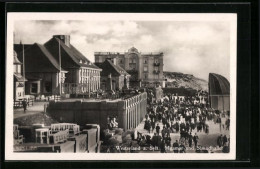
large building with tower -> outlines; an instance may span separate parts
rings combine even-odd
[[[160,85],[164,87],[163,68],[163,54],[162,52],[156,53],[142,53],[138,51],[135,47],[131,47],[128,51],[123,53],[115,52],[95,52],[95,63],[103,63],[105,60],[110,59],[117,65],[121,67],[127,71],[131,76],[130,81],[130,86],[132,87],[141,85],[147,87],[152,87]]]

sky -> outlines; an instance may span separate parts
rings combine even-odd
[[[29,44],[38,43],[43,44],[49,40],[54,35],[59,35],[63,34],[70,35],[71,43],[74,46],[90,60],[94,63],[94,52],[124,52],[133,46],[137,48],[139,52],[164,52],[164,71],[181,72],[187,74],[192,74],[197,77],[207,80],[209,73],[215,73],[225,76],[229,81],[230,77],[230,31],[229,22],[213,21],[137,21],[133,20],[111,21],[100,21],[64,20],[60,21],[50,20],[26,20],[24,21],[16,21],[14,25],[14,43],[20,43]]]

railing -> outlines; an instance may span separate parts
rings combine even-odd
[[[68,132],[73,134],[74,135],[79,134],[80,130],[80,129],[79,125],[71,123],[60,123],[56,124],[51,124],[51,132],[54,133],[62,131],[68,130]]]
[[[119,52],[94,52],[94,55],[114,55],[123,54],[125,53]]]
[[[67,128],[66,130],[57,132],[57,133],[49,135],[51,136],[49,137],[53,139],[49,142],[52,143],[57,144],[58,143],[65,142],[68,138],[69,134],[69,130]]]
[[[152,52],[150,53],[140,53],[143,55],[163,55],[163,52]]]
[[[19,108],[23,107],[22,101],[23,103],[22,99],[20,102],[20,100],[18,101],[14,101],[13,104],[14,109],[15,108]],[[34,100],[32,99],[27,99],[27,106],[33,106],[34,102]]]
[[[55,95],[49,96],[41,95],[34,98],[36,99],[34,100],[39,101],[52,101],[50,100],[60,101],[61,97],[60,95]]]
[[[93,90],[93,85],[95,84],[89,83],[64,83],[62,84],[63,92],[66,94],[87,94],[90,89],[90,91]],[[91,87],[92,89],[89,88]]]

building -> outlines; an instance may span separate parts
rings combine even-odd
[[[22,63],[18,60],[17,55],[17,54],[14,50],[13,57],[13,65],[14,71],[13,69],[14,77],[14,84],[13,91],[14,89],[13,95],[14,95],[13,97],[15,101],[23,100],[25,96],[25,83],[26,79],[22,76],[21,72],[22,73],[21,69],[22,67]]]
[[[56,60],[59,60],[59,53],[61,56],[61,65],[67,72],[64,86],[65,90],[65,93],[72,94],[79,94],[89,92],[93,92],[99,89],[100,87],[100,75],[101,69],[91,62],[71,44],[70,43],[70,36],[68,35],[54,35],[49,41],[44,44],[44,45],[48,50],[53,55]],[[59,51],[59,47],[60,49],[60,54]]]
[[[129,87],[129,82],[130,74],[127,73],[124,69],[119,66],[118,66],[116,62],[112,62],[116,60],[111,60],[107,59],[102,63],[96,63],[96,65],[102,69],[101,76],[101,89],[104,90],[111,90],[111,89],[115,91],[118,90],[122,90],[124,87],[127,88]],[[112,86],[109,85],[112,84]],[[110,82],[111,79],[111,84]],[[125,85],[126,82],[126,87]]]
[[[36,43],[32,45],[28,45],[24,51],[25,63],[25,69],[26,77],[30,78],[30,84],[29,82],[28,87],[27,94],[42,94],[46,95],[59,94],[81,94],[89,92],[93,92],[100,88],[100,75],[101,69],[99,68],[91,62],[70,43],[70,35],[55,35],[43,45]],[[21,48],[20,48],[15,45],[14,49],[21,51]],[[22,58],[22,52],[17,57]]]
[[[130,82],[130,86],[139,86],[140,82],[143,86],[148,86],[153,87],[157,85],[160,85],[164,87],[163,68],[163,54],[162,52],[158,53],[142,53],[138,51],[135,47],[131,47],[128,51],[124,53],[112,52],[95,52],[95,63],[101,63],[105,61],[107,59],[115,59],[115,63],[124,69],[131,75]]]
[[[28,80],[25,85],[25,93],[29,95],[33,95],[37,96],[42,95],[56,95],[60,94],[60,84],[65,82],[65,73],[68,73],[64,69],[60,68],[59,64],[47,49],[43,45],[36,43],[27,48],[18,55],[19,59],[22,60],[24,59],[23,64],[24,62],[25,76]]]
[[[212,73],[210,73],[209,76],[209,101],[211,108],[222,111],[229,111],[230,109],[230,84],[228,80],[224,77],[218,74]]]

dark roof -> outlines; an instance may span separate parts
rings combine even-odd
[[[108,76],[110,73],[112,76],[116,76],[125,75],[129,76],[131,75],[127,73],[124,69],[117,65],[113,64],[111,60],[106,60],[102,63],[96,63],[98,67],[99,66],[102,69],[101,76]]]
[[[14,79],[19,82],[27,81],[26,77],[25,79],[21,74],[14,73]]]
[[[14,50],[17,54],[21,52],[22,52],[23,47],[24,45],[24,50],[25,50],[33,45],[34,44],[23,44],[19,43],[21,44],[14,44]]]
[[[60,66],[58,62],[56,60],[46,48],[42,45],[36,43],[40,49],[45,55],[48,59],[53,65],[53,67],[54,65],[56,69],[60,70]],[[61,71],[65,71],[65,70],[61,68]]]
[[[26,74],[26,78],[31,81],[39,81],[43,79],[39,77],[34,75],[28,74]]]
[[[24,50],[24,54],[25,62],[24,60],[25,67],[25,71],[28,72],[58,72],[60,71],[59,63],[56,60],[52,55],[53,54],[49,53],[47,49],[42,45],[36,43]],[[21,52],[18,54],[18,58],[21,60],[23,60],[22,52]],[[64,69],[60,69],[63,71],[65,71]]]
[[[218,74],[212,73],[210,73],[209,76],[209,95],[230,95],[230,84],[228,80],[224,77]]]
[[[71,44],[68,46],[62,41],[55,37],[54,37],[44,44],[44,45],[50,52],[51,53],[57,58],[59,57],[57,51],[59,50],[58,48],[59,40],[60,42],[61,52],[63,56],[62,55],[62,59],[64,59],[64,52],[66,55],[67,56],[71,58],[66,58],[68,63],[66,64],[64,68],[75,67],[75,63],[77,66],[78,67],[87,67],[97,69],[101,69],[91,62]],[[69,62],[72,61],[73,63]]]

